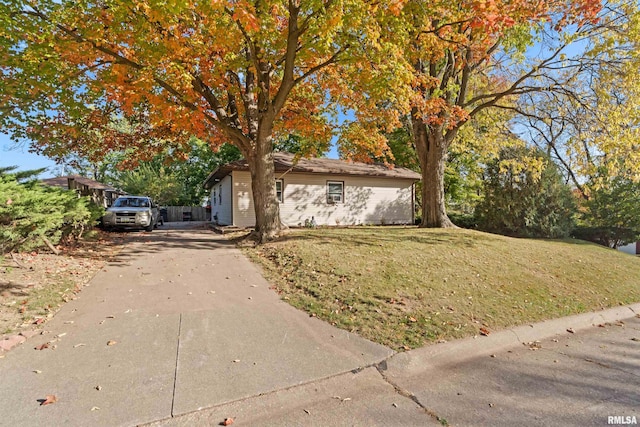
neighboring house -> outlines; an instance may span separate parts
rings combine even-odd
[[[113,202],[117,197],[126,193],[104,184],[78,175],[72,175],[46,179],[40,181],[44,184],[69,190],[75,190],[81,196],[90,196],[93,201],[99,206],[106,208],[111,206]]]
[[[635,242],[627,245],[621,246],[617,249],[626,253],[636,255],[640,255],[640,242]]]
[[[313,219],[317,225],[403,224],[414,224],[414,183],[420,180],[420,174],[405,168],[392,168],[377,164],[368,164],[321,158],[309,159],[301,158],[294,163],[294,154],[277,152],[274,156],[276,194],[279,202],[281,222],[288,226],[303,226]],[[221,225],[232,225],[240,227],[255,227],[255,217],[249,168],[244,159],[221,166],[210,174],[203,186],[211,191],[211,220]]]

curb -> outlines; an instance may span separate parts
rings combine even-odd
[[[480,336],[431,345],[391,356],[386,362],[386,375],[402,377],[412,376],[425,371],[456,365],[478,357],[489,356],[497,352],[520,346],[524,343],[542,340],[556,336],[587,329],[600,324],[609,323],[640,316],[640,302],[626,306],[616,307],[598,312],[592,312],[565,317],[517,327],[492,333],[487,336]]]

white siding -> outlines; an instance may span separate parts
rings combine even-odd
[[[232,175],[228,175],[219,182],[214,185],[211,191],[211,213],[212,217],[211,220],[215,222],[215,218],[217,217],[217,223],[221,225],[233,225],[232,208]]]
[[[397,224],[410,224],[413,220],[413,181],[404,179],[289,173],[281,176],[276,173],[276,178],[282,179],[284,187],[283,201],[280,205],[280,214],[282,222],[289,226],[301,226],[313,217],[318,225]],[[255,225],[255,216],[252,197],[250,176],[249,172],[233,171],[234,208],[233,213],[234,226],[251,227]],[[335,181],[344,182],[344,203],[327,204],[327,181]]]
[[[250,172],[246,171],[232,171],[233,181],[233,215],[234,225],[241,227],[251,227],[255,226],[255,213],[253,203]]]
[[[280,205],[280,213],[283,223],[290,226],[304,225],[305,221],[313,217],[318,225],[396,224],[411,224],[413,219],[412,211],[413,181],[389,178],[361,177],[329,175],[303,174],[287,174],[282,177],[284,185],[284,201]],[[344,203],[327,204],[327,181],[338,182],[344,182]]]

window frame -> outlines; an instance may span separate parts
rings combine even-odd
[[[344,203],[345,199],[345,186],[344,181],[326,180],[326,199],[328,204]],[[339,202],[333,199],[333,195],[336,195],[336,192],[331,193],[330,188],[332,184],[334,185],[339,184],[341,187],[340,198]]]
[[[276,193],[276,199],[277,199],[279,203],[284,203],[284,180],[282,179],[275,179],[274,184],[275,189]],[[280,183],[280,189],[278,192],[278,183]],[[278,193],[280,193],[279,195],[278,197]]]

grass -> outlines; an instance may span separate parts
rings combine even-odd
[[[347,229],[294,230],[281,240],[245,250],[253,260],[261,265],[266,276],[289,303],[337,326],[396,349],[408,349],[439,341],[476,335],[482,327],[493,331],[513,326],[631,303],[640,301],[640,258],[577,240],[556,241],[512,238],[462,229],[449,230],[390,227],[360,227]]]

